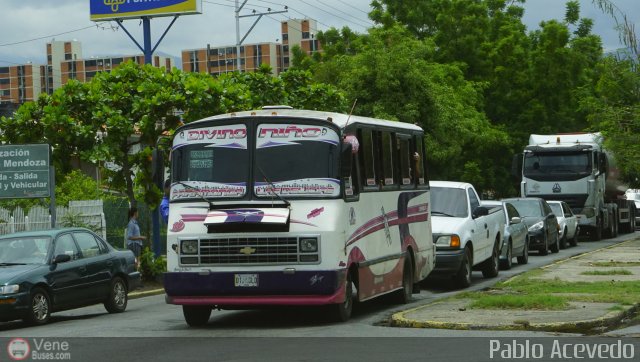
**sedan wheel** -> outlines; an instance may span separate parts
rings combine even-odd
[[[40,325],[45,324],[49,321],[50,317],[51,309],[51,305],[48,294],[43,289],[39,288],[34,288],[31,294],[30,301],[30,308],[27,312],[27,316],[23,320],[29,324],[36,325]]]
[[[501,269],[506,270],[507,270],[511,269],[512,265],[513,251],[511,242],[509,242],[507,248],[507,252],[506,259],[500,260],[500,265]]]
[[[522,255],[517,257],[517,260],[519,264],[526,264],[528,263],[529,243],[528,237],[527,240],[525,242],[524,248],[522,254]]]
[[[116,277],[111,281],[110,293],[107,300],[104,304],[106,310],[110,313],[120,313],[125,311],[127,306],[128,300],[128,294],[127,287],[124,281],[120,277]]]

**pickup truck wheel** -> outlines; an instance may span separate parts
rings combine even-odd
[[[518,264],[526,264],[528,263],[529,245],[529,240],[528,237],[525,241],[525,246],[524,244],[522,255],[517,257]]]
[[[563,236],[560,241],[560,249],[566,249],[567,247],[567,235],[568,231],[565,227],[563,234]]]
[[[504,270],[508,270],[512,268],[512,264],[513,253],[511,240],[508,244],[507,248],[506,259],[504,259],[500,260],[500,268]]]
[[[471,284],[471,275],[472,271],[471,260],[471,253],[468,247],[465,250],[461,264],[458,272],[454,277],[454,282],[456,287],[463,288],[469,287]]]
[[[579,227],[577,227],[573,237],[569,242],[571,246],[577,246],[578,242],[578,235],[580,231]]]
[[[482,267],[482,273],[484,278],[492,278],[498,276],[499,266],[499,254],[498,245],[499,244],[495,243],[493,248],[491,257],[485,261]]]
[[[212,309],[211,307],[207,306],[193,306],[183,305],[183,312],[184,318],[187,324],[191,327],[200,327],[205,325],[208,323]]]

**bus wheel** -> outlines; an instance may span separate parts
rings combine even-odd
[[[333,311],[333,315],[338,322],[345,322],[350,319],[352,312],[354,299],[353,296],[353,288],[352,273],[347,271],[347,275],[345,285],[345,298],[344,302],[337,304],[332,306]]]
[[[186,322],[189,326],[194,327],[199,327],[203,326],[207,324],[209,320],[212,308],[208,306],[191,306],[183,305],[183,314]]]
[[[411,265],[411,257],[409,256],[405,259],[404,263],[402,279],[402,289],[396,292],[396,299],[399,304],[406,304],[412,301],[413,283],[413,269]]]

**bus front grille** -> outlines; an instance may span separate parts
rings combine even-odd
[[[200,264],[279,264],[304,263],[311,261],[308,254],[301,254],[299,251],[299,241],[298,237],[258,237],[254,238],[229,238],[201,239],[199,245],[199,250]],[[319,261],[316,256],[315,261]]]

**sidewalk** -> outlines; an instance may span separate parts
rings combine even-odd
[[[637,313],[640,308],[640,301],[633,305],[621,306],[616,303],[570,302],[570,307],[565,310],[484,309],[472,309],[468,307],[471,299],[453,299],[442,300],[394,314],[391,319],[391,326],[422,328],[435,328],[469,330],[525,330],[563,332],[590,332],[607,329],[617,325],[623,320]],[[602,249],[559,261],[541,268],[541,274],[534,278],[572,282],[616,281],[640,281],[640,239],[634,239]],[[582,272],[614,268],[601,267],[605,263],[620,262],[624,265],[623,269],[630,271],[631,275],[584,275]],[[635,331],[639,328],[632,327],[629,331]],[[617,265],[615,269],[622,269]],[[515,280],[511,278],[507,283]]]

